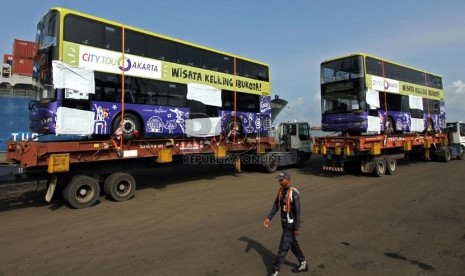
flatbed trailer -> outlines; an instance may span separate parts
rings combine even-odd
[[[50,141],[46,142],[34,141],[8,142],[6,160],[21,174],[31,178],[44,179],[48,180],[48,188],[45,198],[47,202],[51,201],[56,189],[61,190],[63,198],[72,208],[83,208],[92,206],[97,200],[100,194],[101,187],[109,198],[115,201],[124,201],[130,199],[135,192],[136,184],[130,172],[146,168],[153,168],[156,164],[178,162],[185,164],[213,163],[218,164],[235,164],[237,172],[241,170],[241,164],[262,167],[265,172],[273,173],[281,166],[295,165],[302,168],[311,156],[312,140],[308,123],[281,123],[276,130],[267,132],[267,136],[253,136],[233,135],[229,137],[220,136],[196,138],[190,137],[167,139],[143,139],[139,136],[122,142],[113,136],[106,140]]]
[[[372,174],[378,177],[387,174],[393,174],[397,167],[397,159],[409,156],[414,158],[426,160],[438,159],[447,162],[453,157],[463,159],[463,153],[457,145],[453,144],[449,145],[447,133],[413,133],[409,134],[389,135],[382,134],[378,135],[342,136],[336,136],[316,137],[314,145],[313,153],[322,155],[323,159],[322,169],[326,171],[333,171],[344,172],[348,166],[353,165],[359,166],[361,172],[368,174]]]
[[[270,137],[243,138],[237,137],[234,141],[200,138],[166,139],[128,140],[122,143],[113,139],[98,141],[93,140],[40,142],[34,141],[9,142],[7,148],[7,161],[18,168],[20,173],[48,180],[48,187],[45,199],[50,202],[57,186],[62,188],[62,194],[66,203],[75,208],[83,208],[92,206],[99,198],[101,182],[105,194],[115,201],[124,201],[129,199],[133,196],[136,186],[135,179],[131,176],[130,171],[143,168],[149,168],[158,163],[168,163],[178,161],[194,163],[199,163],[205,160],[232,160],[236,163],[236,167],[240,170],[240,156],[244,153],[251,153],[258,157],[269,154],[275,145],[274,139]]]

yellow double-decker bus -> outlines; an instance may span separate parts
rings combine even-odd
[[[108,135],[114,133],[122,122],[124,135],[129,136],[135,129],[145,136],[206,136],[235,131],[239,135],[253,133],[266,133],[271,123],[270,85],[269,66],[264,63],[214,49],[98,17],[64,8],[51,8],[38,23],[36,40],[40,49],[35,59],[34,74],[38,84],[38,101],[32,106],[31,119],[31,130],[44,134],[79,134]],[[71,129],[63,127],[64,117],[69,114],[82,118],[90,118],[92,127],[88,129]],[[196,120],[202,123],[201,131],[195,131]]]
[[[383,59],[372,55],[357,53],[328,60],[321,63],[321,82],[322,130],[340,132],[351,134],[378,133],[392,134],[397,133],[431,131],[436,132],[446,127],[443,83],[441,76]]]

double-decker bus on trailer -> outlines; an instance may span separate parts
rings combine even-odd
[[[31,130],[43,134],[77,134],[110,135],[122,126],[124,136],[129,137],[134,130],[146,137],[178,137],[186,135],[215,135],[234,132],[239,135],[266,133],[271,124],[271,118],[269,66],[265,63],[162,35],[83,13],[63,8],[51,8],[38,24],[36,38],[40,49],[35,59],[34,74],[38,84],[38,101],[31,106]],[[83,130],[78,127],[73,133],[73,124],[63,125],[67,121],[59,116],[82,119],[82,113],[73,113],[68,110],[91,111],[90,119],[92,130]],[[85,93],[56,83],[56,79],[63,75],[62,81],[75,84],[83,81],[90,84],[91,89]],[[81,76],[73,80],[73,74],[77,72],[77,68],[84,68],[93,74],[92,80]],[[58,70],[62,67],[68,68],[71,73],[63,74]],[[196,131],[198,122],[202,130]]]
[[[327,131],[341,132],[345,134],[362,134],[379,133],[389,134],[427,131],[432,132],[438,132],[446,127],[443,82],[440,76],[370,55],[359,53],[345,56],[321,62],[321,86],[322,130]]]

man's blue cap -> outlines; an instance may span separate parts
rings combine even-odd
[[[278,176],[277,177],[277,178],[282,179],[287,178],[285,179],[289,179],[291,178],[289,173],[287,171],[283,170],[281,171],[280,171]]]

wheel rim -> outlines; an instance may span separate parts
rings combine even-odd
[[[396,164],[395,160],[390,160],[389,163],[389,167],[391,171],[394,171],[396,168]]]
[[[394,129],[394,124],[392,120],[393,119],[388,118],[386,124],[386,133],[389,134],[393,134],[395,130]]]
[[[380,174],[384,174],[386,169],[385,164],[383,162],[379,161],[377,166],[378,168],[378,170]]]
[[[125,117],[123,124],[123,133],[126,134],[130,134],[136,129],[136,125],[134,121],[130,119],[126,119]]]
[[[116,189],[116,193],[120,196],[124,197],[124,196],[128,195],[131,190],[131,184],[127,181],[121,181],[117,184]]]
[[[76,200],[80,202],[81,203],[86,203],[90,201],[94,196],[95,192],[93,187],[90,185],[80,185],[76,190],[75,196]]]

